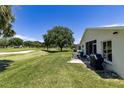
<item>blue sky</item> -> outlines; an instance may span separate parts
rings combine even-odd
[[[85,29],[89,27],[106,26],[124,26],[124,6],[44,6],[40,5],[42,6],[13,6],[13,11],[16,18],[15,22],[13,23],[13,27],[17,34],[16,36],[22,38],[26,40],[36,40],[43,41],[42,35],[46,33],[47,31],[55,26],[59,25],[68,27],[74,32],[75,42],[75,43],[79,43]]]

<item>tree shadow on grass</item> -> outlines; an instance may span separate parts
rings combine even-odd
[[[56,50],[47,50],[43,49],[42,51],[49,52],[49,53],[53,53],[64,52],[69,52],[69,50],[62,50],[64,51]]]
[[[7,69],[8,66],[10,66],[10,63],[15,62],[11,60],[0,60],[0,72],[1,72]]]

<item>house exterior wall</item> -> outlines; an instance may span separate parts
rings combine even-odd
[[[111,70],[118,73],[120,76],[124,78],[124,29],[95,29],[97,30],[93,29],[90,29],[86,31],[84,36],[81,42],[79,43],[82,45],[84,45],[84,54],[86,54],[86,47],[85,43],[89,41],[96,40],[97,40],[97,53],[102,54],[103,54],[102,47],[102,42],[105,41],[111,40],[112,42],[112,62],[110,63],[104,63],[104,67],[109,70]],[[118,32],[118,34],[113,34],[113,32]]]

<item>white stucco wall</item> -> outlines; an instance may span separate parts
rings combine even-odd
[[[124,78],[124,29],[90,29],[88,30],[87,30],[83,38],[81,43],[79,44],[83,45],[82,44],[84,45],[84,49],[86,49],[85,43],[89,41],[96,40],[97,40],[97,53],[102,54],[103,54],[102,51],[102,42],[105,41],[111,40],[112,42],[112,64],[107,64],[105,65],[106,69],[112,70],[116,72],[122,77]],[[118,32],[118,34],[113,35],[113,32]]]

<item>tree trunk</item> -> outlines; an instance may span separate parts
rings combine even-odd
[[[62,47],[60,47],[61,49],[61,53],[62,51]]]
[[[48,50],[48,45],[47,47],[47,52]]]

